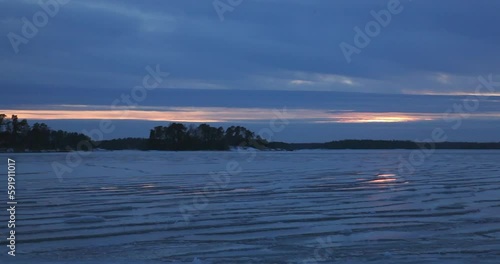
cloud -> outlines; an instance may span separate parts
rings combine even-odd
[[[247,1],[228,15],[224,22],[220,22],[211,1],[151,1],[139,3],[135,1],[73,1],[66,5],[30,43],[22,46],[20,54],[15,55],[8,43],[4,41],[0,67],[2,79],[24,85],[39,84],[76,87],[82,89],[97,87],[104,89],[130,87],[132,79],[140,76],[142,68],[149,64],[158,63],[173,73],[168,87],[210,89],[254,89],[287,90],[297,89],[294,79],[315,83],[298,89],[366,92],[399,93],[403,90],[462,90],[467,87],[448,87],[450,83],[429,77],[436,75],[464,78],[474,78],[478,75],[499,72],[498,61],[491,59],[499,56],[497,26],[500,19],[493,10],[498,10],[500,3],[490,1],[470,5],[455,1],[403,1],[405,8],[351,64],[346,64],[338,45],[342,41],[352,42],[355,26],[363,27],[371,19],[370,10],[381,10],[388,1],[264,1]],[[9,13],[0,22],[0,31],[5,35],[9,32],[20,32],[22,16],[31,17],[39,8],[34,1],[9,1],[4,3],[4,12]],[[339,82],[317,76],[340,76],[344,81]],[[32,77],[21,79],[28,71]]]
[[[52,114],[63,114],[61,105],[86,105],[90,109],[74,109],[70,111],[82,111],[107,105],[142,82],[146,65],[161,65],[162,70],[170,72],[169,78],[142,103],[143,111],[157,111],[146,107],[189,108],[203,109],[209,113],[192,113],[184,111],[180,120],[201,120],[229,122],[229,111],[248,121],[263,117],[257,111],[285,107],[306,111],[312,117],[304,119],[321,126],[336,127],[346,121],[355,128],[356,122],[373,122],[398,132],[397,124],[421,131],[428,122],[476,91],[477,77],[492,74],[499,78],[500,64],[496,58],[500,56],[499,15],[500,1],[477,1],[471,4],[467,1],[401,0],[405,11],[392,18],[391,22],[351,63],[347,63],[338,45],[342,42],[353,43],[354,27],[363,27],[373,18],[369,12],[384,9],[389,0],[343,0],[333,1],[265,0],[245,1],[231,12],[226,13],[224,22],[220,21],[211,0],[162,1],[108,0],[72,1],[63,7],[29,43],[20,45],[20,53],[15,54],[7,38],[0,42],[0,76],[4,90],[0,103],[1,109],[35,111],[60,111]],[[1,1],[4,15],[0,20],[0,33],[5,36],[11,32],[21,34],[23,16],[29,19],[41,9],[36,0],[26,1]],[[492,134],[499,132],[480,120],[487,119],[498,126],[495,113],[499,112],[497,90],[485,95],[476,114],[477,130],[488,128]],[[105,118],[111,113],[105,109],[93,109],[100,112],[97,116]],[[157,114],[160,120],[172,119],[163,112]],[[85,119],[86,112],[70,112]],[[243,109],[249,110],[252,115],[244,116]],[[213,110],[227,108],[227,112]]]
[[[0,109],[0,113],[4,113],[9,116],[16,114],[22,118],[40,120],[131,120],[177,122],[204,123],[264,122],[278,118],[288,120],[288,122],[303,123],[406,123],[411,122],[442,121],[445,117],[450,120],[464,119],[461,112],[442,113],[394,112],[359,112],[351,110],[338,110],[334,111],[322,109],[289,109],[243,108],[209,107],[116,107],[77,105],[61,105],[38,109]],[[475,112],[467,113],[467,118],[474,120],[489,120],[498,122],[500,118],[500,111],[496,112]],[[281,116],[275,113],[282,111]]]

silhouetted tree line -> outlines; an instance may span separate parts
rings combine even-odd
[[[72,149],[76,149],[79,143],[85,141],[90,142],[90,138],[83,134],[77,133],[73,133],[60,130],[52,130],[44,123],[35,123],[31,127],[26,119],[19,120],[16,114],[9,118],[4,114],[0,114],[0,150],[12,149],[17,151],[32,150],[50,150],[67,151]]]
[[[192,125],[188,127],[180,123],[172,123],[168,126],[158,126],[150,130],[150,135],[148,141],[148,149],[159,150],[227,150],[233,147],[244,147],[265,148],[268,143],[259,136],[256,136],[255,133],[242,126],[232,126],[226,129],[219,127],[213,127],[207,124],[202,124],[198,126]]]
[[[168,127],[156,127],[150,131],[150,139],[142,138],[128,138],[109,140],[99,142],[99,148],[110,150],[124,150],[128,149],[145,150],[226,150],[232,147],[251,147],[259,149],[284,150],[289,151],[307,149],[421,149],[427,149],[431,148],[440,149],[500,149],[500,143],[447,142],[435,143],[429,143],[395,140],[348,140],[334,141],[323,143],[301,143],[267,142],[249,133],[246,137],[247,130],[243,128],[231,127],[226,130],[219,128],[211,128],[207,125],[203,125],[187,128],[178,124],[173,124]]]
[[[100,149],[115,150],[135,149],[138,150],[171,150],[175,151],[188,150],[227,150],[233,147],[251,147],[259,149],[267,148],[268,142],[260,137],[255,135],[255,133],[242,126],[232,126],[226,129],[219,127],[213,127],[207,124],[202,124],[198,126],[192,125],[188,127],[180,123],[172,123],[167,126],[157,126],[150,130],[149,138],[126,138],[101,141],[97,143]]]
[[[342,140],[340,141],[333,141],[325,143],[296,143],[274,142],[269,143],[267,146],[272,149],[292,150],[311,149],[427,149],[431,148],[438,149],[500,149],[500,142],[485,143],[465,142],[419,142],[395,140]]]
[[[322,143],[300,143],[268,142],[243,126],[232,126],[225,129],[221,127],[213,127],[207,124],[202,124],[198,126],[192,125],[188,127],[180,123],[172,123],[167,126],[158,126],[151,129],[149,138],[128,138],[98,141],[93,143],[88,136],[80,133],[73,133],[60,130],[51,130],[45,123],[35,123],[31,127],[26,119],[19,120],[16,114],[9,118],[4,114],[0,114],[0,151],[11,149],[18,151],[30,150],[34,151],[41,150],[54,150],[58,151],[85,150],[86,143],[90,143],[102,149],[113,150],[124,150],[128,149],[145,150],[227,150],[233,147],[251,147],[259,149],[293,150],[308,149],[426,149],[430,148],[441,149],[500,149],[500,143],[449,142],[429,143],[395,140],[345,140]]]
[[[146,138],[134,138],[128,137],[130,138],[124,138],[108,140],[104,140],[96,143],[94,144],[98,146],[98,148],[108,150],[149,150],[149,140]]]

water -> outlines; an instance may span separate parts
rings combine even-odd
[[[14,157],[17,163],[17,257],[9,257],[4,243],[0,259],[2,263],[160,263],[443,263],[498,263],[500,255],[500,151],[437,151],[411,174],[398,170],[402,158],[408,157],[410,151],[393,150],[369,151],[336,151],[262,152],[251,153],[243,152],[96,152],[84,157],[79,165],[59,180],[54,173],[51,165],[55,160],[64,164],[67,154],[0,154],[2,176],[6,174],[6,157]],[[7,230],[6,224],[0,224],[4,242]],[[1,223],[7,223],[6,213],[2,213]],[[2,204],[6,207],[6,193],[2,196]]]

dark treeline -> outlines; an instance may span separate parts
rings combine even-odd
[[[339,141],[333,141],[325,143],[295,143],[273,142],[269,143],[267,147],[274,149],[292,150],[311,149],[500,149],[500,142],[494,143],[484,143],[462,142],[426,142],[428,143],[420,142],[406,141],[394,140],[343,140]]]
[[[224,130],[222,127],[213,127],[204,123],[198,126],[192,125],[188,127],[180,123],[173,123],[168,126],[158,126],[151,130],[148,142],[149,149],[160,150],[227,150],[232,147],[245,146],[250,146],[258,148],[260,146],[265,147],[268,143],[253,132],[244,127],[238,126],[232,126]]]
[[[172,150],[176,151],[189,150],[226,150],[236,147],[250,147],[263,150],[276,150],[327,149],[427,149],[431,148],[440,149],[500,149],[500,142],[494,143],[450,142],[428,143],[394,140],[345,140],[322,143],[300,143],[268,142],[243,126],[232,126],[225,129],[221,127],[213,127],[207,124],[185,126],[180,123],[172,123],[167,126],[157,126],[150,130],[149,138],[126,138],[91,142],[90,138],[84,134],[67,132],[60,130],[51,130],[45,123],[35,123],[31,127],[26,119],[21,120],[15,115],[8,119],[5,114],[0,114],[0,151],[12,150],[17,151],[23,151],[28,150],[32,151],[49,150],[59,151],[82,150],[91,150],[84,147],[90,145],[96,148],[110,150],[125,150],[129,149],[140,150]]]
[[[150,135],[148,139],[134,138],[128,138],[111,140],[107,140],[99,142],[99,148],[111,150],[136,149],[143,150],[172,150],[176,151],[185,150],[227,150],[233,147],[252,147],[260,149],[267,147],[267,142],[253,132],[244,127],[238,126],[232,126],[226,129],[219,127],[215,127],[205,124],[197,126],[192,125],[188,127],[180,123],[172,123],[168,126],[158,126],[150,130]]]
[[[90,138],[83,134],[77,133],[72,133],[60,130],[51,130],[45,123],[35,123],[31,127],[26,119],[19,120],[16,114],[9,118],[4,114],[0,114],[0,150],[6,150],[11,149],[15,151],[33,150],[31,151],[42,150],[67,151],[72,149],[76,149],[79,143],[85,141],[90,142]]]
[[[109,140],[105,140],[98,143],[99,148],[110,150],[136,149],[141,150],[172,150],[176,151],[185,150],[227,150],[233,147],[252,147],[260,149],[266,148],[268,143],[253,132],[244,127],[238,126],[232,126],[226,129],[219,127],[215,127],[205,124],[197,126],[192,125],[188,127],[180,123],[172,123],[168,126],[158,126],[151,129],[149,138],[128,138]]]
[[[130,138],[124,138],[109,140],[105,140],[94,143],[94,145],[101,149],[110,150],[149,150],[149,146],[148,142],[149,142],[147,138],[134,138],[128,137]]]
[[[197,127],[192,126],[187,128],[181,124],[174,123],[167,127],[156,127],[151,130],[149,139],[143,138],[130,138],[102,141],[99,146],[104,149],[113,150],[135,149],[148,150],[226,150],[232,147],[252,147],[263,150],[285,150],[289,151],[307,149],[500,149],[500,143],[446,142],[430,143],[396,140],[348,140],[334,141],[323,143],[301,143],[267,142],[259,137],[255,137],[254,133],[242,127],[231,127],[226,130],[219,128],[215,128],[204,124]]]

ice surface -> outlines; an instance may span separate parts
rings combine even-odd
[[[500,151],[437,151],[411,175],[401,175],[398,169],[401,157],[408,157],[409,150],[265,152],[239,150],[227,152],[144,152],[137,151],[96,152],[84,157],[81,163],[69,174],[65,174],[61,183],[54,173],[50,163],[57,161],[65,164],[67,153],[23,154],[0,154],[0,173],[6,175],[6,157],[16,158],[17,166],[17,245],[15,258],[8,256],[4,241],[0,263],[288,263],[499,263],[500,253]],[[240,173],[222,174],[234,161],[242,168]],[[2,241],[6,236],[6,224],[1,224]],[[0,223],[7,223],[7,215],[2,213]],[[6,192],[1,201],[5,207]],[[222,175],[217,182],[213,175]]]
[[[80,217],[76,217],[70,218],[64,221],[66,223],[72,223],[76,224],[83,223],[93,223],[104,222],[105,220],[104,218],[96,216],[78,216]]]

